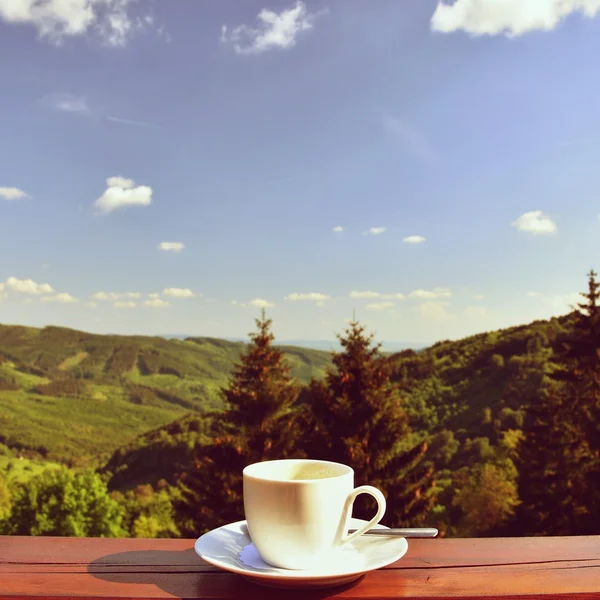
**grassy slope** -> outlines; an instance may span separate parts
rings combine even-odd
[[[0,325],[0,442],[25,452],[32,451],[50,458],[84,463],[91,457],[110,454],[114,449],[139,435],[162,426],[190,412],[200,412],[222,406],[218,390],[227,384],[231,370],[244,348],[244,343],[205,338],[191,338],[187,340],[167,340],[159,337],[98,335],[58,327],[36,328]],[[300,381],[321,376],[329,363],[329,353],[301,348],[286,348],[294,376]]]
[[[32,460],[21,457],[19,458],[15,457],[11,458],[4,456],[0,456],[0,477],[4,478],[6,482],[13,483],[25,483],[31,478],[42,473],[45,469],[58,468],[60,464],[47,461],[37,460]]]

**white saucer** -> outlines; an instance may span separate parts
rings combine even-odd
[[[195,543],[195,551],[205,561],[224,570],[236,573],[256,583],[272,587],[301,588],[323,588],[337,586],[352,582],[368,572],[389,565],[402,557],[408,549],[406,538],[390,537],[361,536],[347,546],[332,555],[332,560],[314,569],[304,570],[289,570],[272,567],[263,561],[252,543],[247,530],[246,521],[240,521],[216,529],[201,536]],[[349,528],[358,528],[366,522],[352,518]],[[385,528],[379,524],[378,528]]]

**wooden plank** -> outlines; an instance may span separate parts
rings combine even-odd
[[[54,565],[50,564],[38,565],[20,564],[0,565],[0,575],[5,574],[45,574],[49,575],[72,574],[90,574],[101,577],[106,574],[150,573],[173,574],[184,574],[221,573],[222,571],[209,565],[202,564],[190,566],[178,565],[93,565],[75,564],[71,565],[63,564]],[[397,571],[401,573],[405,571],[418,569],[430,571],[444,569],[493,569],[497,572],[514,572],[519,570],[534,571],[542,571],[550,569],[568,568],[572,569],[578,566],[585,568],[600,567],[600,560],[580,560],[576,561],[551,561],[539,563],[533,563],[498,565],[474,565],[462,567],[408,567],[399,563],[383,568],[382,571]]]
[[[537,598],[543,597],[600,598],[600,563],[585,565],[571,565],[551,566],[543,570],[535,570],[506,567],[431,569],[379,571],[369,574],[356,584],[339,590],[294,594],[295,598],[308,600],[325,597],[361,600],[376,598]],[[0,576],[0,598],[7,600],[38,599],[64,597],[92,600],[112,600],[128,598],[140,600],[153,600],[169,598],[229,599],[251,597],[258,594],[263,598],[277,598],[286,592],[259,587],[234,575],[219,573],[170,574],[164,573],[108,573],[100,575],[66,574],[51,576],[43,574],[10,574]]]
[[[118,560],[122,563],[128,560],[127,553],[146,551],[153,554],[145,555],[144,560],[160,560],[163,553],[167,552],[169,564],[173,561],[184,561],[187,565],[193,554],[195,564],[197,556],[193,550],[194,540],[186,539],[137,539],[91,538],[44,537],[14,536],[0,536],[0,565],[8,562],[41,563],[55,564],[62,563],[72,564],[77,563],[89,563],[102,557],[113,556],[119,556]]]
[[[142,600],[173,598],[232,599],[258,595],[269,600],[291,592],[261,588],[235,575],[225,573],[201,561],[193,552],[193,540],[126,540],[59,538],[0,538],[0,599],[5,600],[64,598],[84,598],[88,600],[115,600],[123,598]],[[414,540],[410,542],[408,555],[388,568],[371,573],[354,585],[324,592],[294,593],[296,599],[329,598],[365,599],[378,598],[530,598],[600,598],[600,536],[568,538],[525,538],[462,540],[458,539]]]
[[[160,565],[190,565],[205,564],[209,570],[218,570],[200,560],[193,550],[194,540],[186,539],[131,539],[46,537],[0,536],[0,566],[7,563],[48,564],[88,564],[94,561],[106,564],[137,564]],[[575,536],[570,537],[498,538],[420,540],[410,540],[408,553],[393,567],[408,568],[424,566],[457,566],[534,563],[548,561],[600,559],[600,536]]]

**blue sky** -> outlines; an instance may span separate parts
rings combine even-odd
[[[0,322],[36,325],[56,324],[100,332],[159,334],[178,333],[233,337],[245,335],[262,305],[267,307],[280,339],[331,339],[353,313],[383,340],[425,342],[458,337],[567,312],[591,267],[600,268],[600,110],[600,3],[596,0],[533,0],[525,5],[519,0],[381,0],[273,1],[117,0],[0,0],[0,133]]]

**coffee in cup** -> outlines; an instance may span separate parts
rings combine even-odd
[[[385,512],[386,504],[383,494],[376,488],[367,485],[354,488],[354,472],[352,468],[340,463],[307,459],[287,459],[257,463],[247,466],[243,471],[243,485],[244,507],[248,530],[253,543],[264,561],[272,566],[287,569],[309,569],[321,564],[329,556],[379,523]],[[369,522],[352,534],[347,533],[353,505],[357,495],[368,493],[376,499],[378,506],[377,513]]]

